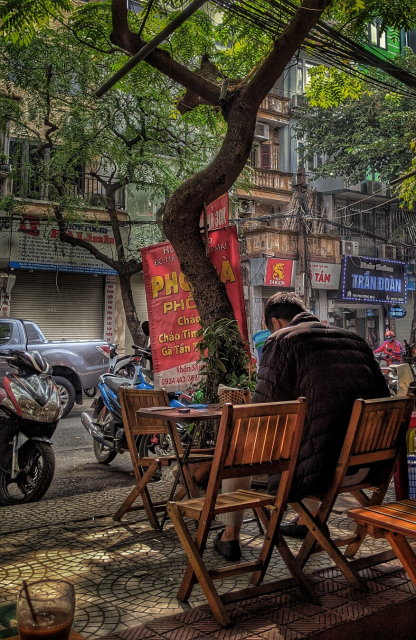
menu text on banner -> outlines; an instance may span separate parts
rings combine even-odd
[[[177,257],[171,244],[167,242],[141,250],[149,321],[151,345],[156,388],[165,388],[169,390],[186,389],[198,381],[199,366],[196,361],[198,357],[195,347],[198,340],[196,335],[200,327],[200,317],[194,301],[192,288],[181,271]],[[241,333],[244,340],[248,338],[242,282],[238,240],[235,226],[209,232],[209,256],[226,288]]]

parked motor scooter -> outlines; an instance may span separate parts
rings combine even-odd
[[[4,389],[0,389],[0,505],[13,505],[39,501],[46,493],[53,479],[55,467],[55,461],[51,439],[63,411],[58,388],[52,376],[49,375],[51,368],[44,357],[37,351],[27,352],[15,350],[10,350],[2,354],[1,359],[17,371],[16,373],[7,371],[3,381]]]
[[[93,403],[92,407],[94,411],[92,417],[84,411],[81,415],[81,422],[93,438],[93,447],[95,458],[102,464],[110,464],[116,456],[128,450],[118,396],[118,391],[121,386],[134,387],[138,389],[154,389],[154,376],[152,370],[144,367],[141,363],[151,361],[151,350],[134,346],[137,355],[140,359],[140,363],[135,362],[135,372],[132,380],[109,373],[100,376],[99,387],[100,395]],[[173,451],[169,436],[164,434],[152,434],[144,437],[138,437],[136,441],[140,456],[155,455],[171,455]],[[184,393],[168,393],[171,407],[183,407],[191,403],[191,398]],[[186,440],[188,432],[186,428],[178,423],[177,427],[182,441]]]

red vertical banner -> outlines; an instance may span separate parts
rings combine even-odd
[[[230,301],[242,336],[245,342],[248,340],[248,334],[241,271],[241,266],[238,240],[236,226],[220,229],[210,232],[208,241],[209,245],[209,256],[213,264],[216,268],[222,282],[225,284],[228,297]]]
[[[169,390],[183,389],[198,381],[199,366],[196,362],[198,355],[195,349],[197,341],[196,334],[200,326],[200,317],[194,301],[192,289],[181,271],[177,257],[169,242],[142,249],[143,267],[155,380],[155,388],[163,387]],[[247,340],[247,328],[241,274],[241,267],[236,229],[234,227],[210,232],[209,237],[209,255],[225,286],[243,337]]]

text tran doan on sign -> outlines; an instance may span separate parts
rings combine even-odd
[[[345,256],[343,267],[342,297],[346,300],[367,301],[385,303],[405,303],[407,298],[406,289],[405,263],[397,261],[355,256]]]

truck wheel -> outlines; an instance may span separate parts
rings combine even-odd
[[[75,402],[75,391],[73,386],[71,382],[65,378],[60,376],[54,376],[54,379],[57,385],[60,396],[63,409],[62,418],[69,414],[73,407]]]

